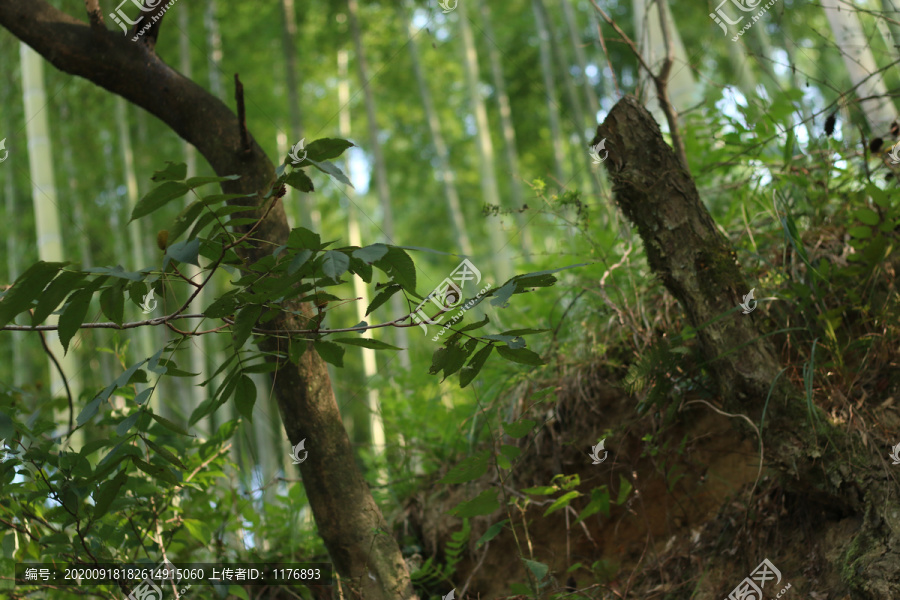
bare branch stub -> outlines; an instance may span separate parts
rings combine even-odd
[[[243,86],[239,78],[239,74],[235,73],[234,77],[235,83],[235,96],[238,115],[239,129],[242,149],[244,153],[250,153],[250,146],[248,133],[246,125],[246,114],[245,110]]]
[[[99,0],[84,0],[85,7],[89,20],[90,24],[93,29],[105,29],[105,26],[101,8],[100,9]]]

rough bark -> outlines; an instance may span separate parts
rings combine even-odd
[[[135,43],[117,31],[94,29],[41,0],[0,0],[0,24],[62,71],[86,79],[138,105],[159,118],[186,141],[192,143],[208,161],[217,175],[241,174],[241,179],[223,183],[224,193],[255,193],[260,199],[275,179],[274,166],[249,133],[242,136],[237,116],[217,98],[164,63],[151,49],[151,44]],[[365,599],[415,598],[404,561],[395,540],[386,531],[386,524],[357,465],[339,412],[324,361],[313,351],[305,351],[298,365],[282,364],[273,375],[280,413],[289,439],[295,444],[305,438],[315,440],[315,449],[299,467],[320,534],[337,570]],[[261,242],[241,256],[250,264],[271,253],[271,249],[287,242],[289,230],[282,204],[277,204],[253,235]],[[289,306],[272,324],[273,329],[302,329],[306,319],[291,312],[311,316],[309,305]],[[260,346],[265,352],[285,351],[272,337]]]
[[[896,483],[890,481],[874,449],[861,444],[858,438],[832,426],[818,408],[812,418],[798,392],[779,373],[781,367],[769,340],[761,337],[756,313],[745,315],[733,310],[749,290],[731,249],[702,203],[694,183],[663,138],[658,126],[636,98],[626,96],[615,106],[604,123],[600,125],[592,145],[605,138],[609,154],[605,164],[612,180],[615,201],[641,235],[650,266],[680,303],[697,335],[709,374],[715,379],[725,410],[746,415],[758,425],[772,387],[762,431],[766,463],[782,473],[784,485],[808,501],[825,505],[845,515],[863,516],[861,528],[836,565],[848,585],[862,598],[884,600],[900,596],[900,516],[896,507]]]

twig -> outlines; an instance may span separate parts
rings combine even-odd
[[[42,346],[59,373],[65,387],[68,401],[69,411],[69,431],[66,437],[69,437],[73,431],[73,420],[74,406],[71,391],[66,376],[60,364],[52,351],[49,347],[42,331],[39,334]]]
[[[628,46],[641,65],[647,72],[655,87],[661,108],[665,114],[672,138],[673,147],[680,162],[685,171],[690,175],[685,148],[678,129],[677,114],[668,97],[668,77],[673,61],[668,33],[666,17],[661,0],[657,0],[660,4],[660,13],[661,25],[667,45],[667,54],[659,74],[655,74],[640,52],[635,44],[610,16],[597,4],[596,0],[590,0],[595,9],[602,15],[604,19],[621,37]]]

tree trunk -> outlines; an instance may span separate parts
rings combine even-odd
[[[360,348],[363,360],[363,371],[366,390],[370,437],[369,441],[374,455],[382,458],[386,449],[384,428],[378,390],[368,384],[377,373],[376,351],[370,348]],[[342,138],[349,138],[351,127],[350,102],[350,88],[348,74],[348,54],[346,50],[338,50],[339,101],[340,110],[339,117],[339,133]],[[349,187],[346,191],[346,202],[341,202],[347,212],[348,226],[348,240],[351,246],[362,246],[357,204],[354,189]],[[367,287],[361,278],[353,277],[354,296],[360,299],[355,302],[358,323],[366,319],[366,310],[370,301]],[[384,468],[379,468],[377,474],[378,483],[383,486],[388,480]],[[371,329],[362,333],[361,337],[367,339],[373,338]],[[346,157],[344,168],[350,173],[350,160]]]
[[[542,0],[535,0],[535,4],[542,15],[542,20],[550,36],[552,53],[556,62],[557,68],[563,81],[563,86],[569,108],[575,136],[580,141],[580,147],[584,147],[588,141],[586,132],[596,124],[596,117],[592,118],[588,126],[582,103],[569,72],[569,67],[562,49],[563,45],[556,34],[556,29]],[[594,168],[589,153],[585,151],[576,152],[579,167],[572,172],[587,173],[589,182],[597,198],[603,198],[605,194],[596,168]],[[570,233],[574,236],[574,230]]]
[[[236,174],[242,177],[222,184],[223,193],[256,194],[259,202],[275,180],[275,167],[249,133],[242,142],[241,124],[235,114],[221,101],[165,64],[145,43],[134,43],[117,31],[95,30],[41,0],[26,2],[0,2],[0,24],[51,61],[61,71],[87,79],[149,111],[198,149],[219,176]],[[300,469],[319,532],[339,574],[365,599],[378,600],[415,598],[404,560],[358,468],[335,399],[324,361],[312,349],[303,354],[297,365],[281,362],[272,377],[284,428],[292,445],[307,437],[312,449]],[[261,243],[242,252],[242,258],[251,264],[271,255],[271,249],[287,243],[289,231],[282,204],[277,203],[253,234]],[[302,329],[314,317],[310,305],[285,302],[284,311],[267,326],[274,330]],[[259,346],[271,360],[285,350],[275,337],[267,337]]]
[[[291,145],[295,144],[304,138],[303,134],[302,117],[300,109],[300,85],[298,76],[296,40],[297,33],[296,14],[294,0],[281,0],[284,17],[282,41],[285,59],[285,71],[290,120]],[[281,199],[285,206],[293,206],[292,200],[297,194],[300,198],[300,224],[304,227],[317,231],[321,230],[321,216],[312,196],[289,187],[287,198]]]
[[[581,72],[583,85],[588,108],[590,111],[590,119],[592,123],[597,120],[600,109],[598,98],[587,74],[587,60],[572,5],[571,0],[559,0],[562,7],[562,12],[566,25],[576,62]]]
[[[667,47],[671,46],[673,62],[668,81],[668,99],[676,111],[680,113],[694,103],[697,90],[688,56],[666,0],[634,0],[634,14],[636,29],[636,37],[641,55],[657,76],[667,55]],[[651,109],[652,114],[661,122],[665,120],[655,86],[650,82],[648,73],[642,69],[640,73],[641,87],[644,91],[642,98]],[[666,26],[664,30],[658,2],[662,2],[662,8],[666,17]]]
[[[390,194],[387,177],[386,163],[379,138],[379,129],[375,99],[369,82],[369,71],[362,41],[362,35],[359,25],[357,0],[348,0],[348,19],[356,54],[358,75],[363,89],[369,132],[370,143],[374,165],[374,179],[383,214],[381,226],[388,244],[398,244],[395,234]],[[394,332],[396,345],[403,349],[398,353],[401,367],[408,370],[410,366],[408,336],[405,328],[397,328]],[[391,310],[395,318],[406,313],[401,295],[395,293],[390,300]]]
[[[409,44],[411,60],[419,91],[438,161],[449,213],[454,226],[458,245],[464,255],[471,256],[473,252],[456,185],[454,171],[450,161],[449,151],[443,136],[439,119],[421,65],[419,49],[416,39],[418,33],[409,22]]]
[[[504,208],[497,184],[494,161],[494,152],[485,104],[481,92],[481,85],[476,45],[467,13],[468,2],[458,4],[460,30],[464,55],[464,62],[467,84],[471,106],[475,119],[481,177],[480,181],[484,203]],[[488,216],[486,221],[496,278],[505,283],[512,275],[509,243],[502,229],[500,215],[496,217]]]
[[[878,136],[887,136],[890,125],[897,117],[897,113],[876,63],[856,10],[840,4],[837,0],[827,0],[822,6],[834,35],[837,47],[841,50],[841,54],[856,96],[861,99],[859,103],[860,109],[870,127],[872,134]]]
[[[481,2],[480,9],[482,24],[486,38],[491,42],[487,44],[488,54],[499,111],[501,129],[504,140],[504,149],[509,175],[511,204],[514,209],[519,209],[525,204],[519,168],[519,158],[514,127],[512,120],[510,103],[503,71],[501,58],[492,26],[489,5]],[[525,213],[516,212],[516,221],[521,237],[521,244],[525,260],[530,262],[533,244]]]
[[[836,562],[846,584],[864,599],[886,600],[900,596],[900,549],[894,541],[900,533],[895,504],[886,500],[896,494],[895,485],[885,478],[881,459],[873,454],[860,457],[860,448],[866,447],[858,438],[830,425],[825,415],[813,405],[817,419],[808,416],[806,404],[786,378],[778,378],[781,366],[768,339],[762,337],[754,318],[735,311],[749,287],[735,262],[734,253],[701,201],[693,180],[686,174],[671,148],[664,142],[658,126],[637,99],[629,96],[618,102],[598,130],[596,140],[607,138],[608,160],[604,162],[614,185],[614,199],[642,237],[650,266],[685,310],[690,325],[696,329],[701,351],[727,412],[745,414],[757,424],[766,410],[762,434],[766,463],[782,472],[784,485],[809,502],[863,517],[861,530]],[[744,433],[749,431],[738,418]],[[824,438],[832,442],[822,447]]]
[[[23,97],[26,126],[28,155],[36,229],[36,245],[40,260],[47,262],[65,262],[58,209],[59,201],[55,185],[53,167],[55,163],[51,149],[49,124],[47,116],[47,101],[43,76],[43,59],[23,42],[20,46]],[[73,338],[66,354],[56,331],[47,331],[46,338],[47,346],[59,362],[68,380],[68,387],[73,399],[77,399],[80,393],[81,373],[75,356],[82,340]],[[52,396],[65,395],[67,391],[66,384],[52,360],[48,357],[49,392]],[[56,324],[57,316],[49,315],[46,324]],[[63,426],[62,415],[57,415],[57,424]],[[76,442],[74,449],[81,445]]]
[[[565,178],[563,165],[565,158],[563,147],[563,140],[559,120],[559,106],[557,98],[553,73],[549,30],[537,0],[532,0],[532,7],[535,18],[539,40],[540,62],[546,94],[548,108],[550,135],[550,139],[553,151],[554,167],[554,175],[560,188],[565,185]]]

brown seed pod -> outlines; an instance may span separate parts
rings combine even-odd
[[[834,130],[836,121],[836,115],[837,114],[833,113],[826,119],[824,127],[825,134],[829,136],[833,135]]]
[[[167,244],[169,233],[166,229],[159,231],[157,235],[157,245],[161,251],[165,251],[167,247]]]

